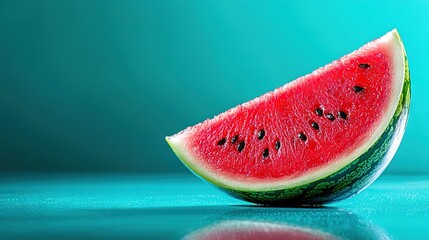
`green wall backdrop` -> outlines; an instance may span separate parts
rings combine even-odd
[[[398,28],[408,53],[412,80],[412,107],[407,131],[397,154],[388,169],[389,173],[429,173],[429,112],[428,108],[429,86],[428,75],[429,55],[429,1],[423,1],[230,1],[181,1],[177,0],[131,1],[68,1],[52,0],[5,1],[0,0],[0,171],[108,171],[149,173],[158,172],[187,172],[185,168],[173,154],[165,142],[164,137],[280,86],[353,50],[394,28]]]

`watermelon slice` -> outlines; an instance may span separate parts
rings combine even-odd
[[[410,82],[407,59],[403,45],[396,29],[367,44],[355,51],[313,72],[264,95],[229,110],[213,118],[186,129],[165,139],[182,162],[198,176],[222,189],[233,196],[252,202],[265,204],[308,205],[316,205],[341,200],[356,194],[373,182],[389,164],[399,145],[404,133],[409,110],[410,98]]]

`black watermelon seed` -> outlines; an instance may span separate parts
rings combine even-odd
[[[318,116],[322,116],[323,114],[323,110],[321,108],[317,108],[316,107],[315,112]]]
[[[370,65],[366,63],[361,63],[363,64],[359,64],[358,67],[361,68],[365,69],[370,67]]]
[[[223,138],[219,140],[217,144],[220,146],[225,144],[226,142],[226,138]]]
[[[240,153],[244,148],[245,146],[245,142],[243,141],[239,143],[237,147],[237,149]]]
[[[263,151],[262,155],[265,159],[266,158],[269,156],[269,152],[268,148],[265,148]]]
[[[312,122],[311,125],[311,127],[315,129],[315,130],[319,130],[319,126],[316,122]]]
[[[235,135],[231,140],[232,145],[233,144],[238,140],[239,136],[240,135]]]
[[[339,111],[339,114],[340,118],[345,119],[347,119],[347,114],[345,112],[341,111]]]
[[[334,115],[332,113],[328,113],[327,115],[326,113],[326,118],[330,120],[330,121],[334,121],[335,119]]]
[[[301,132],[301,133],[298,134],[298,138],[299,138],[304,141],[308,140],[307,139],[306,135],[305,134]]]
[[[364,88],[360,86],[353,86],[353,91],[357,93],[358,92],[360,92],[364,90]]]
[[[265,131],[262,129],[258,132],[257,136],[260,141],[265,135]]]
[[[275,149],[278,150],[280,149],[280,145],[281,146],[279,141],[278,140],[275,144]]]

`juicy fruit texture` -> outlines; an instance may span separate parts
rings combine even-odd
[[[262,96],[179,133],[166,139],[181,160],[198,175],[234,196],[257,203],[288,204],[317,204],[339,200],[357,193],[367,186],[378,177],[393,157],[404,132],[409,106],[409,76],[406,58],[402,43],[396,29],[354,52],[312,73]]]
[[[287,89],[279,89],[273,94],[267,95],[250,105],[239,109],[221,121],[211,122],[190,136],[189,148],[198,150],[200,157],[206,164],[231,177],[257,181],[269,181],[280,178],[296,178],[323,165],[328,164],[341,154],[347,154],[357,145],[361,144],[375,125],[379,123],[388,107],[391,96],[392,74],[392,65],[388,62],[391,58],[389,50],[386,45],[378,51],[363,54],[357,58],[347,58],[335,63],[331,68],[326,70],[321,74],[309,76],[297,86]],[[367,68],[358,67],[361,63],[368,64]],[[221,139],[226,139],[225,144],[218,144]],[[265,132],[264,137],[258,137],[261,131]],[[317,108],[321,110],[321,114],[316,113]],[[317,124],[317,128],[312,127],[312,123]],[[234,136],[238,139],[232,144]],[[276,148],[275,143],[279,143],[280,147]],[[356,87],[363,88],[356,92]]]

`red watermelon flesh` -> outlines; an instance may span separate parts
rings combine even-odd
[[[349,150],[363,141],[369,132],[381,119],[388,106],[391,95],[391,69],[389,51],[383,47],[376,52],[368,52],[359,57],[344,59],[336,62],[318,74],[310,75],[302,79],[294,86],[288,85],[243,106],[238,107],[233,113],[229,112],[227,117],[219,121],[208,121],[202,124],[201,129],[190,135],[189,149],[196,149],[201,159],[217,170],[234,177],[251,177],[259,180],[284,177],[291,178],[300,176],[306,172],[329,163],[341,153],[347,154]],[[347,66],[357,66],[363,62],[371,66],[367,69],[356,67],[351,69]],[[365,89],[361,92],[355,93],[353,86],[359,86]],[[262,139],[258,139],[258,133],[261,129],[266,134]],[[244,148],[240,153],[237,149],[240,142],[244,142]],[[317,108],[322,109],[324,116],[319,116],[315,113]],[[339,115],[340,110],[346,114],[346,119],[342,119]],[[334,120],[328,120],[326,114],[334,114]],[[298,136],[301,132],[308,139],[304,141]],[[234,136],[239,136],[234,145],[230,143]],[[227,142],[222,145],[217,144],[224,137]],[[317,130],[310,125],[314,122],[319,126]],[[265,158],[262,153],[268,148],[268,153]],[[276,149],[275,145],[278,140],[280,148]]]
[[[279,186],[296,185],[326,176],[345,166],[367,149],[377,140],[386,128],[394,114],[402,91],[404,64],[404,57],[402,45],[395,30],[330,64],[262,96],[227,111],[215,117],[183,131],[167,139],[175,152],[188,167],[199,175],[217,185],[250,190],[275,189]]]

